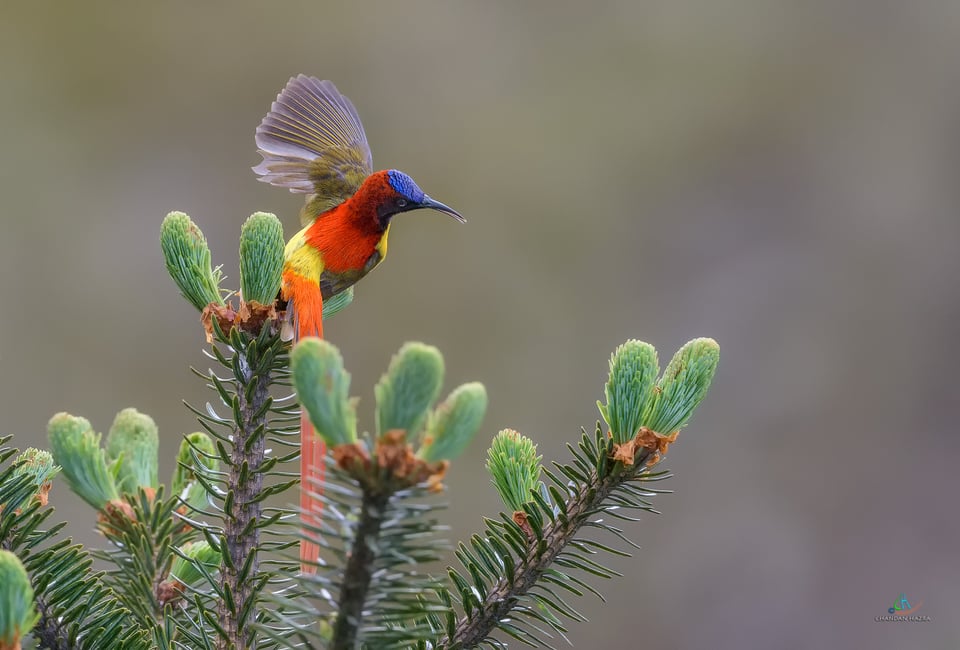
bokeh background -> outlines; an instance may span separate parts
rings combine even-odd
[[[133,405],[157,419],[163,438],[162,476],[168,476],[180,434],[198,428],[180,400],[202,403],[208,396],[187,366],[206,367],[197,316],[167,278],[158,246],[159,223],[169,210],[185,210],[203,227],[217,260],[235,280],[240,223],[254,210],[276,211],[294,233],[301,198],[254,181],[254,129],[289,76],[302,72],[334,80],[360,109],[378,168],[399,167],[469,218],[466,227],[431,212],[405,215],[392,231],[390,259],[359,286],[355,304],[328,323],[327,335],[342,349],[369,427],[373,385],[400,343],[414,338],[438,345],[446,355],[449,385],[476,378],[487,385],[492,403],[482,435],[449,474],[450,523],[458,540],[479,529],[479,516],[500,509],[482,465],[487,441],[500,427],[514,427],[536,439],[546,459],[565,458],[564,444],[595,422],[610,351],[630,336],[653,342],[665,358],[690,337],[711,335],[721,343],[722,362],[710,395],[665,462],[674,494],[656,499],[662,512],[629,529],[644,550],[615,566],[627,576],[606,586],[607,603],[587,598],[578,604],[593,622],[572,628],[574,647],[723,648],[956,648],[960,642],[957,389],[960,249],[960,3],[786,2],[625,2],[374,3],[4,3],[0,10],[0,300],[0,433],[15,433],[20,447],[45,444],[45,421],[58,410],[81,414],[105,431],[117,410]],[[90,510],[59,484],[52,498],[79,540],[98,545]],[[901,593],[923,604],[928,624],[876,623]]]

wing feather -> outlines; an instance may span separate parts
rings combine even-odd
[[[373,171],[371,152],[359,116],[350,100],[340,93],[332,82],[301,75],[290,80],[258,127],[256,133],[256,143],[263,160],[253,170],[261,181],[287,188],[292,192],[313,194],[308,199],[310,210],[305,211],[304,220],[309,222],[319,213],[340,203],[353,194]]]

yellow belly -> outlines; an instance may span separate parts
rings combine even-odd
[[[322,252],[308,243],[306,234],[309,227],[302,229],[286,244],[284,271],[290,271],[307,280],[318,283],[321,288],[322,297],[326,299],[347,289],[366,275],[386,257],[388,245],[389,224],[372,253],[359,268],[333,272],[325,266]]]

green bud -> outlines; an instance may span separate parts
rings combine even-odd
[[[19,649],[21,639],[32,630],[39,618],[34,599],[34,592],[25,568],[14,554],[5,550],[0,550],[0,649],[5,650]]]
[[[479,429],[486,411],[488,401],[485,386],[477,381],[459,386],[447,398],[430,416],[421,448],[417,452],[418,457],[429,463],[452,459],[462,453]]]
[[[221,554],[206,541],[196,541],[184,544],[179,550],[186,558],[176,555],[171,566],[169,577],[183,585],[196,586],[203,580],[204,576],[199,567],[203,567],[211,575],[219,569]]]
[[[55,464],[52,454],[48,451],[32,448],[27,449],[18,456],[14,462],[15,469],[14,474],[16,476],[27,474],[33,476],[37,485],[40,485],[49,481],[60,471],[60,467]]]
[[[640,429],[643,407],[653,392],[659,368],[656,350],[651,344],[631,339],[618,347],[611,357],[609,377],[605,389],[607,404],[602,406],[598,401],[598,407],[616,443],[623,443],[633,438]]]
[[[177,458],[177,464],[171,482],[173,493],[179,495],[193,510],[200,510],[205,508],[207,504],[207,493],[202,484],[195,480],[195,462],[199,462],[208,470],[217,471],[219,467],[219,458],[214,444],[210,436],[203,432],[195,432],[185,436],[180,445]]]
[[[492,481],[505,505],[514,512],[522,510],[523,504],[532,500],[531,493],[537,489],[540,481],[542,457],[537,455],[537,449],[532,440],[513,430],[506,429],[499,432],[494,438],[488,451],[487,468],[491,476]]]
[[[396,429],[406,431],[408,441],[420,433],[431,407],[439,395],[444,375],[444,360],[438,348],[420,343],[411,342],[403,345],[399,351],[392,359],[387,370],[375,387],[377,430],[379,436]]]
[[[62,469],[54,463],[53,456],[47,451],[34,448],[28,448],[18,456],[14,463],[13,477],[17,477],[26,475],[30,476],[31,483],[35,488],[33,495],[38,497],[42,505],[46,505],[51,480]],[[14,509],[19,508],[19,504],[11,504]]]
[[[151,417],[141,413],[134,408],[127,408],[118,413],[107,435],[106,446],[107,457],[111,463],[117,463],[117,486],[122,494],[136,494],[139,487],[156,489],[158,485],[158,452],[159,442],[157,426]]]
[[[221,276],[219,269],[214,270],[211,265],[211,254],[202,231],[193,223],[189,216],[181,212],[170,212],[162,223],[160,241],[168,272],[185,298],[199,310],[203,310],[209,303],[224,304],[219,287]]]
[[[351,304],[354,297],[354,289],[352,285],[345,290],[323,301],[322,316],[323,320],[328,319]]]
[[[242,227],[239,252],[242,295],[245,301],[255,301],[261,304],[268,305],[274,302],[280,289],[281,277],[284,261],[284,249],[285,245],[282,225],[275,215],[262,212],[256,212],[248,218]]]
[[[107,465],[104,450],[100,448],[100,434],[94,433],[90,424],[85,418],[72,416],[66,413],[59,413],[52,417],[48,424],[48,435],[54,460],[62,467],[64,475],[71,490],[97,510],[102,510],[106,503],[119,497],[114,477]]]
[[[190,481],[187,485],[185,490],[180,493],[180,496],[190,509],[194,511],[202,511],[206,509],[210,503],[208,490],[202,484],[197,481]]]
[[[719,346],[715,340],[708,338],[698,338],[687,343],[678,350],[668,365],[657,384],[657,390],[650,395],[643,409],[642,424],[659,434],[668,435],[680,429],[687,424],[696,408],[704,398],[710,386],[719,362]]]
[[[331,647],[334,635],[334,630],[335,612],[333,613],[327,614],[318,618],[317,623],[317,630],[319,638],[323,644],[318,647]]]
[[[219,467],[219,458],[214,444],[210,436],[204,432],[195,432],[184,436],[178,451],[177,462],[171,481],[172,490],[174,494],[178,494],[194,480],[195,474],[195,457],[206,469],[215,470]]]
[[[350,375],[344,370],[342,357],[336,347],[324,340],[312,337],[302,340],[291,351],[291,367],[294,386],[301,404],[306,409],[317,432],[330,447],[354,443],[357,439],[355,402],[349,398]]]

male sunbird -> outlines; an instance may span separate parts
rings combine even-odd
[[[256,145],[264,160],[253,169],[262,181],[308,195],[299,217],[303,227],[286,245],[280,297],[287,302],[288,322],[295,340],[307,336],[323,337],[322,302],[352,286],[385,258],[392,217],[400,213],[428,207],[465,222],[458,212],[426,195],[408,175],[395,169],[374,172],[371,152],[355,106],[331,82],[301,75],[290,80],[256,130]],[[310,493],[323,478],[325,446],[302,409],[301,416],[301,504],[305,523],[319,525],[321,506]],[[301,563],[317,562],[319,547],[301,542]]]

